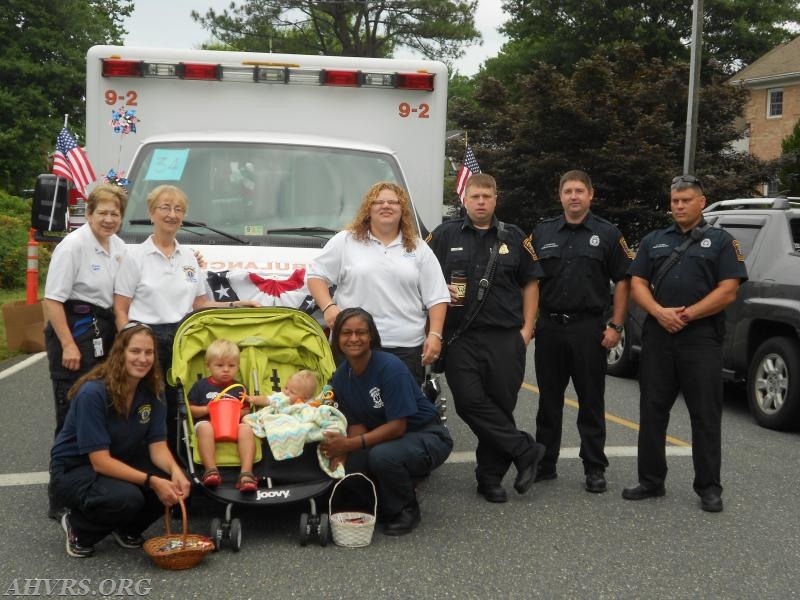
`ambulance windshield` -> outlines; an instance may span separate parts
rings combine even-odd
[[[387,180],[404,185],[401,173],[394,157],[388,154],[349,150],[329,147],[223,142],[193,142],[178,144],[170,143],[148,144],[141,151],[129,176],[130,194],[124,231],[133,234],[149,234],[152,229],[148,221],[147,194],[159,185],[167,184],[179,186],[190,198],[185,220],[206,225],[239,238],[251,236],[252,243],[258,243],[257,237],[286,232],[296,235],[318,236],[322,233],[338,231],[353,219],[369,186],[378,181]],[[214,232],[202,228],[193,228],[186,235],[214,236]],[[227,243],[222,238],[216,243]]]

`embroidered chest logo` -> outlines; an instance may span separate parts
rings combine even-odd
[[[600,240],[599,236],[595,234],[591,236],[589,240],[589,244],[594,247],[598,247],[600,244]]]
[[[190,283],[197,283],[198,280],[196,271],[194,267],[187,265],[183,267],[184,274],[185,272],[186,281]]]
[[[377,387],[373,387],[369,392],[370,397],[372,398],[373,404],[373,408],[378,409],[383,407],[384,403],[381,396],[380,389]]]
[[[705,238],[700,242],[700,246],[704,248],[710,248],[711,246],[711,241],[709,238]]]
[[[93,263],[91,264],[90,265],[90,270],[94,272],[97,272],[101,270],[101,266],[102,265]]]
[[[147,424],[150,422],[150,418],[152,410],[151,404],[145,404],[140,407],[137,411],[138,416],[138,420],[140,424]]]

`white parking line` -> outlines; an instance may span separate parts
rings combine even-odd
[[[0,487],[46,484],[49,480],[49,475],[47,471],[38,472],[0,474]],[[633,446],[614,446],[605,448],[606,456],[611,457],[635,457],[637,453],[637,448]],[[448,464],[465,464],[474,463],[475,456],[473,451],[461,451],[452,453],[446,462]],[[666,456],[691,456],[691,447],[685,447],[667,446],[666,451]],[[560,459],[578,459],[579,448],[563,448],[560,453]]]
[[[13,374],[26,368],[32,364],[40,360],[46,356],[46,352],[39,352],[41,353],[34,354],[18,363],[4,370],[0,371],[0,380],[1,380]]]
[[[605,450],[607,457],[637,457],[637,447],[633,446],[616,446],[614,447],[606,447]],[[466,451],[452,453],[446,462],[448,464],[452,464],[475,463],[475,458],[474,452]],[[666,456],[691,456],[692,451],[691,447],[666,446]],[[560,459],[579,459],[579,448],[574,448],[562,448],[559,455]]]

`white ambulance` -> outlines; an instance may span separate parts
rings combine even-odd
[[[152,189],[161,184],[176,184],[188,194],[189,209],[178,241],[202,252],[210,271],[258,273],[259,278],[286,280],[306,268],[330,236],[352,220],[367,188],[378,180],[395,181],[410,191],[421,233],[441,223],[448,74],[444,64],[432,61],[96,46],[87,53],[86,124],[86,150],[98,178],[111,171],[124,171],[128,180],[129,204],[121,235],[127,243],[141,243],[151,232],[145,198]]]

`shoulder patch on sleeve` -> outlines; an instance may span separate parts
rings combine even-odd
[[[743,253],[742,253],[739,241],[735,239],[732,239],[732,245],[734,249],[736,256],[738,262],[743,263],[744,261]]]
[[[633,253],[628,246],[624,236],[623,236],[619,238],[619,240],[620,246],[627,257],[632,260],[634,259],[634,255]]]
[[[432,232],[429,232],[426,238],[425,237],[425,242],[429,244],[432,239]]]
[[[533,247],[532,242],[532,235],[530,235],[523,240],[523,246],[528,253],[534,261],[539,261],[538,257]]]

